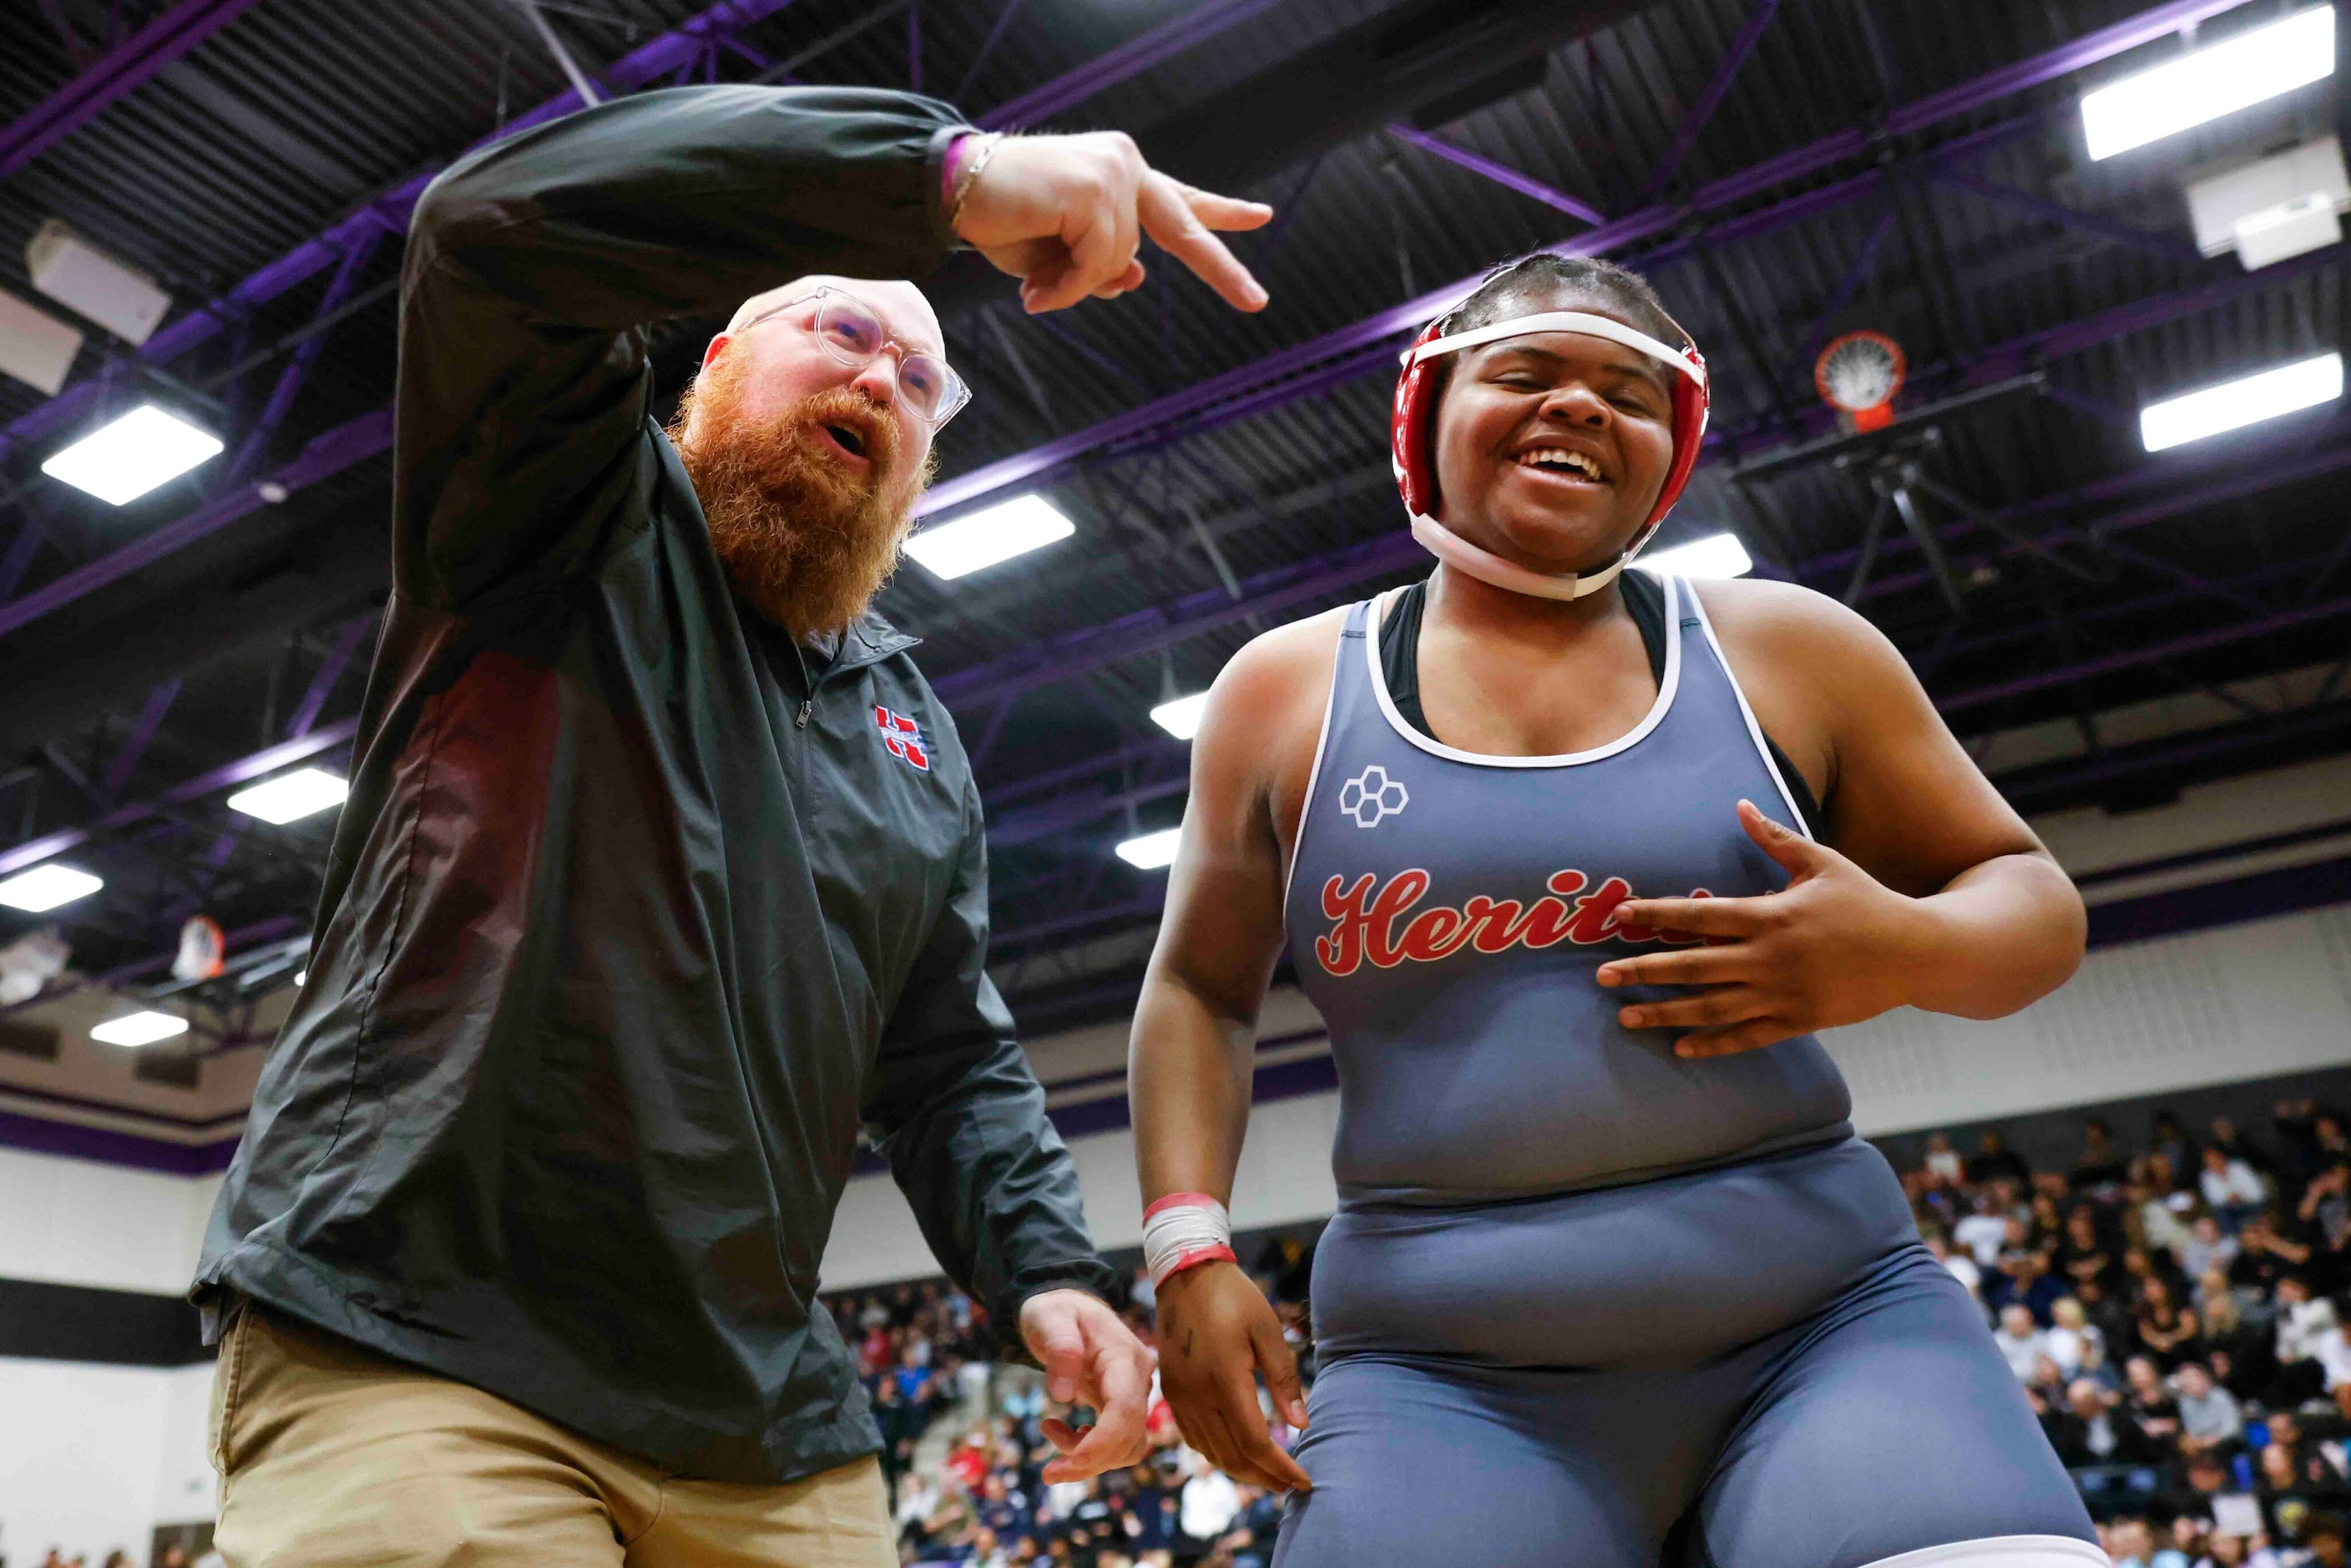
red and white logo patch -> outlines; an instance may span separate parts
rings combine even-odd
[[[889,751],[919,771],[929,771],[930,765],[919,721],[878,704],[874,709],[876,723]]]

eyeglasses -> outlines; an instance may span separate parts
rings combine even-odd
[[[910,348],[890,335],[872,308],[854,296],[824,286],[810,293],[785,302],[758,315],[737,329],[737,333],[814,298],[819,307],[808,329],[830,359],[861,371],[889,349],[896,350],[898,390],[910,407],[935,431],[950,420],[972,398],[970,388],[940,357]]]

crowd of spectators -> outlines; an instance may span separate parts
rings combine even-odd
[[[983,1309],[952,1286],[935,1283],[841,1295],[828,1300],[843,1336],[858,1352],[862,1376],[885,1437],[884,1463],[904,1562],[987,1568],[1036,1564],[1057,1568],[1269,1568],[1281,1504],[1280,1498],[1233,1481],[1183,1445],[1169,1410],[1155,1391],[1148,1422],[1153,1448],[1142,1464],[1082,1482],[1045,1483],[1041,1471],[1056,1451],[1040,1428],[1048,1408],[1041,1375],[995,1357],[996,1334]],[[1307,1377],[1312,1376],[1305,1301],[1311,1249],[1298,1236],[1267,1239],[1257,1257],[1256,1278],[1275,1303]],[[1148,1344],[1155,1302],[1148,1279],[1138,1270],[1129,1281],[1122,1314]],[[1286,1445],[1293,1434],[1270,1416],[1265,1412],[1274,1440]],[[951,1414],[959,1418],[953,1429],[934,1427]]]
[[[69,1554],[60,1548],[52,1546],[47,1551],[37,1568],[89,1568],[88,1553],[75,1552]],[[154,1568],[192,1568],[184,1549],[171,1547],[154,1556]],[[103,1559],[102,1568],[135,1568],[134,1559],[129,1551],[118,1548],[108,1552]],[[6,1558],[0,1555],[0,1568],[6,1568]],[[216,1568],[219,1561],[216,1557],[211,1560]]]
[[[1977,1301],[2052,1446],[2074,1477],[2117,1568],[2339,1568],[2351,1508],[2351,1137],[2342,1114],[2296,1098],[2251,1131],[2219,1117],[2192,1133],[2173,1114],[2157,1113],[2144,1146],[2121,1147],[2103,1119],[2085,1118],[2074,1156],[2036,1166],[1991,1131],[1963,1151],[1950,1134],[1934,1134],[1903,1178],[1928,1246]],[[831,1301],[881,1416],[904,1562],[989,1568],[1034,1563],[1089,1568],[1265,1568],[1281,1500],[1230,1481],[1185,1447],[1163,1402],[1152,1408],[1153,1452],[1144,1465],[1084,1483],[1043,1484],[1042,1379],[998,1359],[985,1312],[948,1285],[848,1294]],[[1253,1268],[1311,1376],[1307,1298],[1311,1239],[1292,1234],[1264,1241]],[[1123,1307],[1128,1322],[1150,1343],[1153,1294],[1138,1275]],[[914,1463],[927,1430],[946,1411],[959,1417],[928,1464]],[[1277,1443],[1291,1435],[1269,1418]]]
[[[1934,1134],[1905,1181],[1928,1246],[1980,1302],[2051,1444],[2074,1477],[2116,1563],[2134,1568],[2294,1568],[2343,1563],[2351,1498],[2351,1355],[2342,1300],[2351,1282],[2351,1143],[2342,1116],[2306,1099],[2283,1100],[2258,1133],[2220,1117],[2192,1134],[2174,1114],[2157,1113],[2145,1147],[2120,1148],[2105,1121],[2085,1118],[2073,1161],[2039,1170],[1990,1131],[1964,1154],[1949,1135]]]

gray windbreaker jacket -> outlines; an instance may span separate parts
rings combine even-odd
[[[1010,1330],[1025,1296],[1053,1284],[1112,1287],[1086,1234],[1074,1175],[990,979],[981,802],[954,727],[892,628],[868,616],[824,668],[731,595],[679,460],[651,418],[645,324],[674,314],[726,315],[740,299],[804,271],[921,277],[948,254],[938,163],[961,120],[944,104],[884,91],[714,86],[616,99],[474,153],[436,180],[417,205],[403,273],[393,493],[393,588],[319,913],[308,983],[272,1051],[211,1227],[193,1292],[217,1334],[224,1305],[246,1296],[401,1360],[467,1382],[687,1476],[746,1482],[791,1479],[874,1451],[880,1439],[830,1313],[815,1305],[819,1263],[863,1123],[878,1139],[939,1258]]]

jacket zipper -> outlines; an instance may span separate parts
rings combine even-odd
[[[808,727],[812,713],[813,698],[817,684],[805,657],[805,651],[797,638],[791,638],[791,643],[802,678],[804,695],[795,719],[796,727],[804,730]]]

